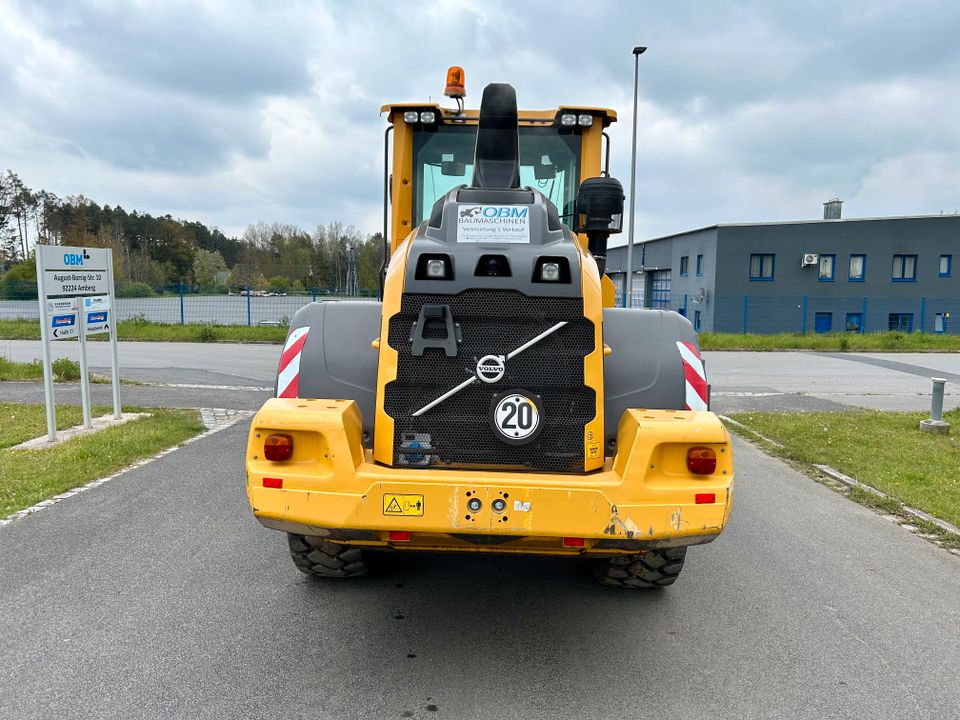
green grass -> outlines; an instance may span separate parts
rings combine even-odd
[[[77,437],[53,447],[35,450],[11,450],[7,433],[8,406],[3,404],[4,449],[0,451],[0,518],[65,491],[117,471],[138,460],[180,443],[202,432],[204,427],[195,411],[185,410],[150,409],[151,416],[131,421],[123,425],[102,430],[92,435]],[[39,432],[32,433],[30,437],[42,434],[45,429],[43,406],[20,406],[20,420],[26,424],[39,418],[42,426]],[[67,425],[68,408],[58,408],[58,425],[61,415]]]
[[[704,332],[699,334],[701,350],[717,351],[724,350],[771,351],[794,350],[810,350],[840,352],[852,351],[859,352],[921,352],[928,351],[951,352],[960,351],[960,335],[948,335],[890,332],[874,333],[802,334],[788,333],[766,335]]]
[[[803,465],[826,464],[905,503],[960,526],[960,435],[960,408],[943,415],[952,425],[953,435],[937,435],[921,432],[917,427],[927,413],[860,411],[825,413],[804,413],[753,412],[731,415],[733,419],[763,435],[782,444],[782,448],[767,447],[773,452]]]
[[[30,381],[43,379],[43,364],[37,359],[27,362],[12,361],[0,355],[0,381]],[[51,366],[55,382],[78,382],[81,376],[79,362],[64,358],[54,360]],[[91,382],[104,382],[104,379],[91,373]]]
[[[286,326],[267,326],[219,325],[210,323],[181,325],[177,324],[162,324],[136,320],[120,321],[118,328],[118,339],[123,340],[158,341],[165,342],[223,342],[232,343],[249,342],[284,343],[288,329]],[[34,320],[0,320],[0,339],[9,340],[14,339],[39,340],[39,323]],[[90,341],[104,341],[109,338],[105,334],[90,337]]]
[[[13,403],[0,403],[0,450],[7,448],[46,433],[46,422],[45,407],[40,405]],[[81,406],[65,405],[57,408],[56,416],[58,429],[69,428],[82,422]],[[93,406],[92,411],[93,417],[113,411],[105,406]]]

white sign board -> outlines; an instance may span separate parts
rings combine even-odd
[[[48,296],[65,295],[103,294],[109,292],[107,273],[103,271],[73,271],[55,270],[45,272],[44,286]]]
[[[530,206],[520,205],[458,205],[457,210],[457,243],[512,244],[526,244],[530,243],[529,218]]]
[[[53,300],[46,301],[49,321],[50,340],[63,340],[77,337],[79,333],[79,323],[76,298]]]
[[[46,245],[36,245],[36,258],[38,289],[41,312],[41,333],[47,413],[48,439],[53,442],[56,438],[56,419],[49,341],[79,337],[81,385],[84,427],[92,428],[90,392],[86,353],[86,337],[91,334],[106,333],[110,334],[114,417],[121,418],[118,366],[117,336],[111,316],[114,292],[111,249],[82,248]]]
[[[90,296],[82,298],[82,311],[85,315],[85,331],[87,335],[99,334],[109,332],[110,298],[109,294],[99,296]]]

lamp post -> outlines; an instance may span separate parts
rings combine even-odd
[[[636,184],[637,123],[639,56],[648,49],[644,46],[633,47],[633,53],[635,60],[634,94],[633,105],[632,155],[631,164],[630,212],[629,217],[630,227],[628,236],[627,257],[627,271],[625,287],[625,296],[624,306],[629,308],[632,304],[633,267],[632,262],[634,239]]]

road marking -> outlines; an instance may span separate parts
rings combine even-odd
[[[54,505],[65,499],[100,486],[118,477],[155,461],[190,444],[210,436],[253,416],[253,411],[206,408],[198,408],[203,422],[209,428],[204,432],[179,444],[166,449],[153,456],[143,459],[124,468],[109,476],[97,479],[83,485],[42,501],[32,506],[13,513],[0,520],[0,528]]]
[[[186,383],[156,383],[146,382],[142,385],[149,387],[162,387],[188,389],[200,389],[223,390],[240,391],[263,392],[273,392],[274,387],[252,386],[224,385]]]

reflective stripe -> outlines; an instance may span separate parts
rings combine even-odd
[[[298,398],[299,375],[301,354],[310,328],[306,326],[295,329],[288,337],[281,358],[278,373],[277,385],[278,397],[285,398]]]
[[[704,368],[696,347],[692,344],[676,341],[683,365],[685,380],[685,399],[687,410],[708,410],[707,399],[707,383]]]

